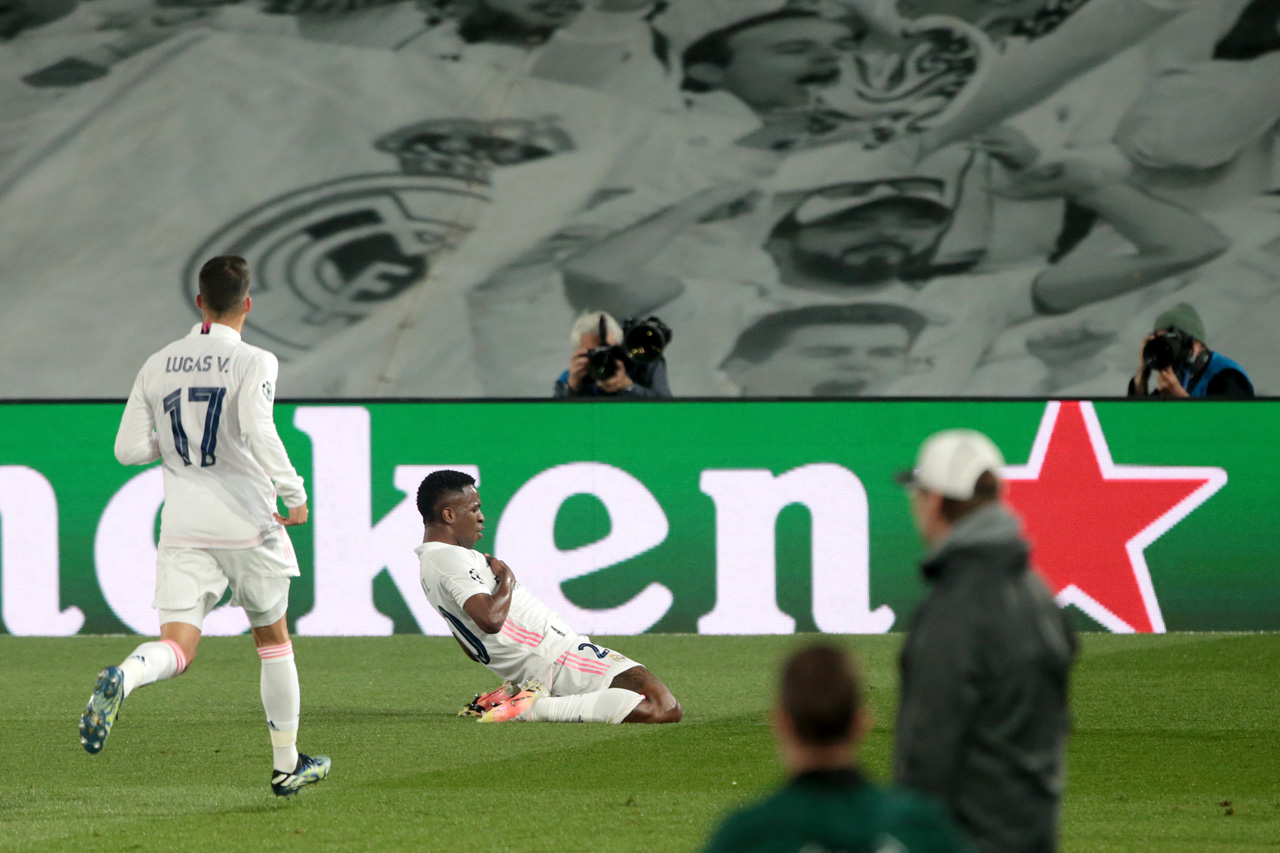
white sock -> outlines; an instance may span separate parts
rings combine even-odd
[[[125,699],[137,687],[174,677],[186,670],[187,660],[179,645],[171,640],[144,642],[120,665],[123,675],[123,691]]]
[[[641,694],[619,688],[609,688],[602,691],[563,697],[543,697],[537,700],[527,712],[517,719],[533,722],[539,721],[556,722],[594,722],[621,723],[644,698]]]
[[[261,696],[268,723],[273,749],[273,766],[276,771],[291,773],[295,770],[298,759],[296,743],[300,714],[300,691],[296,666],[291,642],[279,645],[260,647],[257,652],[262,660],[261,677]]]

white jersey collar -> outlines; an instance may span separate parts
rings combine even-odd
[[[241,340],[241,334],[229,326],[215,322],[207,325],[207,333],[206,330],[206,324],[202,323],[195,324],[188,336],[194,336],[203,334],[207,334],[212,337],[227,338],[231,338],[237,340]]]

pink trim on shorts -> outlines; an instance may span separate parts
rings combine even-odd
[[[260,647],[257,650],[259,656],[263,661],[284,658],[293,654],[292,644],[291,641],[284,644]]]
[[[169,639],[163,639],[160,641],[169,646],[174,653],[177,661],[177,666],[175,676],[184,672],[188,665],[188,661],[180,645],[174,641]]]
[[[603,675],[609,671],[610,666],[599,660],[588,659],[565,651],[555,662],[568,668],[588,674]]]
[[[612,666],[599,658],[580,655],[570,651],[566,651],[563,656],[572,660],[588,666],[604,669],[608,669]]]

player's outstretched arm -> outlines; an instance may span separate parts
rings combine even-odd
[[[496,634],[500,632],[509,612],[512,594],[515,586],[515,578],[510,568],[502,561],[486,555],[497,582],[492,594],[479,593],[471,596],[463,603],[464,610],[474,623],[488,634]]]
[[[1213,260],[1230,248],[1230,241],[1199,214],[1155,197],[1083,161],[1070,160],[1027,170],[1014,183],[1008,194],[1020,198],[1035,198],[1055,195],[1069,198],[1079,205],[1094,211],[1138,250],[1132,254],[1078,259],[1070,255],[1038,276],[1033,287],[1038,303],[1053,313],[1064,313],[1144,287]]]
[[[1184,7],[1195,3],[1153,3],[1146,0],[1094,0],[1081,8],[1052,33],[1022,50],[999,56],[973,99],[946,124],[924,135],[922,157],[991,126],[1040,102],[1076,77],[1148,36],[1163,24],[1182,13]]]
[[[114,455],[122,465],[139,465],[148,464],[159,459],[161,455],[152,412],[145,399],[142,374],[140,372],[132,389],[123,414],[114,445]]]
[[[280,439],[274,422],[273,411],[278,362],[274,355],[262,350],[249,368],[240,392],[239,412],[241,426],[252,454],[275,484],[280,498],[290,511],[288,520],[294,524],[305,523],[307,515],[307,497],[303,479],[295,470]],[[300,519],[295,518],[296,510],[300,510]],[[284,523],[282,515],[276,518]]]
[[[669,275],[646,270],[646,266],[682,232],[719,210],[749,195],[755,187],[734,183],[705,189],[628,227],[569,257],[562,265],[566,298],[578,310],[605,310],[619,317],[645,314],[678,297],[684,290],[684,283]]]

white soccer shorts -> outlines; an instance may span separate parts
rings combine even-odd
[[[265,627],[278,621],[287,611],[290,578],[300,574],[295,552],[286,531],[282,528],[269,534],[259,546],[245,549],[212,549],[160,547],[158,552],[156,590],[153,606],[159,611],[160,623],[183,622],[202,629],[204,619],[217,604],[228,587],[232,590],[231,604],[243,607],[252,627]]]
[[[552,679],[548,686],[553,696],[578,695],[605,690],[620,673],[643,665],[622,654],[594,643],[586,635],[572,636],[568,647],[557,656],[552,665]]]

